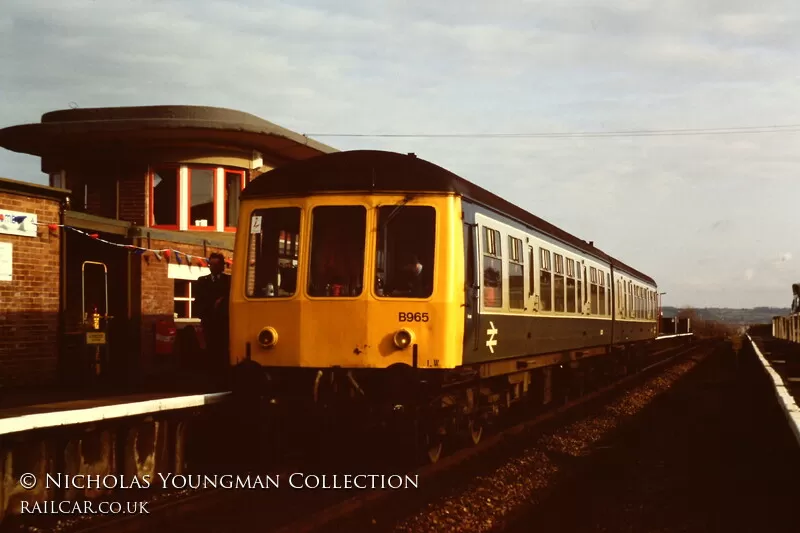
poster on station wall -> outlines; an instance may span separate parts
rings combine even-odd
[[[0,242],[0,281],[12,281],[12,263],[13,265],[12,256],[12,250],[13,248],[11,243],[4,242]]]
[[[32,213],[27,213],[7,210],[0,207],[0,234],[4,234],[28,237],[37,237],[37,215]]]

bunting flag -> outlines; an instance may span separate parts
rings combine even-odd
[[[170,258],[174,257],[175,261],[180,265],[185,263],[189,266],[194,266],[207,267],[211,258],[200,257],[170,248],[160,249],[152,249],[136,246],[129,244],[121,244],[101,239],[97,233],[89,233],[81,229],[66,225],[50,223],[34,223],[38,226],[47,226],[48,230],[55,233],[61,228],[75,232],[102,243],[132,251],[135,255],[147,258],[149,253],[160,262],[163,258],[170,262]],[[224,263],[229,266],[233,265],[232,259],[226,258]]]

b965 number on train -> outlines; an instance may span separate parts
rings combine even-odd
[[[426,312],[398,312],[398,322],[429,322],[429,314]]]

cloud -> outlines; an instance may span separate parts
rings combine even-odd
[[[82,107],[176,103],[224,106],[247,111],[301,133],[349,132],[362,133],[533,132],[720,127],[800,123],[800,35],[795,29],[800,18],[800,3],[784,1],[754,3],[735,0],[656,2],[652,0],[466,2],[240,1],[5,0],[0,18],[0,126],[38,121],[42,113],[76,102]],[[340,149],[371,148],[417,153],[507,198],[653,276],[670,297],[700,306],[785,304],[781,286],[789,287],[794,277],[787,260],[781,270],[770,260],[751,266],[750,293],[734,295],[730,288],[741,282],[742,258],[774,258],[800,231],[793,195],[800,156],[796,151],[797,133],[585,139],[423,139],[320,137]],[[42,182],[38,159],[0,151],[0,175]],[[791,244],[785,254],[800,254]]]

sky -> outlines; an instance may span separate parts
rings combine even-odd
[[[40,121],[42,113],[64,108],[177,104],[220,106],[247,112],[304,134],[443,134],[546,133],[746,127],[800,124],[800,3],[795,1],[681,0],[417,1],[118,0],[3,0],[0,15],[0,127]],[[404,138],[315,136],[336,149],[377,149],[416,153],[509,200],[655,278],[666,306],[790,306],[792,282],[800,281],[800,180],[800,131],[745,134],[532,138]],[[0,149],[0,176],[45,183],[38,158]]]

